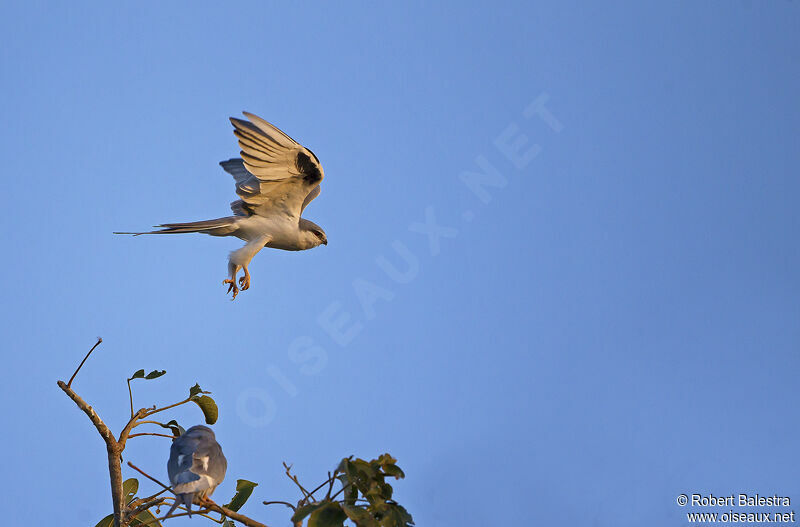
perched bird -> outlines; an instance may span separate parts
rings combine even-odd
[[[243,111],[249,121],[230,118],[241,150],[241,157],[219,162],[223,169],[233,176],[239,198],[230,205],[234,215],[211,220],[156,225],[163,230],[147,232],[114,234],[155,234],[202,233],[214,236],[234,236],[246,241],[245,246],[229,254],[228,277],[223,282],[234,300],[240,290],[248,290],[251,278],[248,268],[250,261],[264,247],[294,251],[311,249],[328,242],[322,227],[300,216],[306,206],[320,194],[320,183],[324,176],[322,167],[314,153],[299,144],[276,127],[255,115]],[[237,274],[240,269],[244,272],[237,287]]]
[[[191,516],[191,505],[195,496],[201,500],[206,500],[223,480],[227,469],[227,461],[211,429],[202,425],[190,427],[183,435],[173,440],[167,467],[169,479],[176,496],[175,502],[167,514],[168,517],[180,505],[184,505]]]

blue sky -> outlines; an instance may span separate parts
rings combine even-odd
[[[342,456],[393,453],[407,474],[395,493],[423,526],[527,524],[620,526],[685,524],[685,511],[674,502],[678,493],[776,494],[800,500],[797,467],[800,283],[798,242],[800,44],[798,2],[579,3],[405,3],[401,5],[270,5],[262,2],[137,4],[6,2],[0,7],[4,178],[3,301],[5,431],[0,443],[7,455],[0,492],[31,525],[58,516],[68,525],[93,525],[110,510],[103,445],[90,424],[54,384],[69,375],[99,334],[105,340],[73,385],[117,431],[127,414],[126,377],[139,368],[168,370],[167,377],[135,385],[136,406],[176,402],[195,381],[213,392],[222,412],[215,430],[229,460],[228,477],[214,497],[225,502],[240,477],[261,483],[245,512],[272,525],[286,524],[286,510],[259,506],[260,500],[296,498],[280,467],[285,459],[309,482],[320,480]],[[244,109],[261,115],[316,152],[326,171],[322,194],[305,212],[328,232],[329,246],[299,253],[262,250],[252,264],[253,287],[231,303],[224,294],[225,258],[240,242],[201,236],[117,238],[111,232],[227,215],[233,182],[216,164],[239,153],[227,119]],[[132,439],[126,457],[164,478],[168,440],[148,437]],[[200,411],[188,407],[173,414],[186,426],[201,421]],[[494,170],[493,185],[468,186],[480,171]],[[546,111],[525,112],[537,99]],[[426,235],[432,222],[441,236]]]

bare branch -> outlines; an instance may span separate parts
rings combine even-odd
[[[141,504],[149,501],[153,501],[159,496],[169,489],[162,489],[162,490],[147,497],[135,499],[129,505],[127,509],[132,510],[136,508]],[[166,499],[168,498],[163,498]]]
[[[133,426],[133,428],[137,427],[143,424],[154,424],[158,425],[162,427],[166,426],[162,423],[157,421],[147,420],[138,420]]]
[[[296,511],[296,506],[288,502],[282,501],[263,501],[263,505],[280,504],[285,505],[290,508],[294,511]]]
[[[237,512],[231,510],[212,502],[206,502],[202,505],[213,511],[218,512],[229,518],[240,522],[249,527],[267,527],[267,526]]]
[[[336,480],[336,476],[338,471],[334,471],[333,475],[332,476],[330,472],[328,472],[329,478],[329,486],[328,490],[326,494],[326,499],[330,499],[332,490],[333,490],[334,484]]]
[[[114,526],[122,525],[123,517],[123,500],[122,479],[120,463],[120,456],[122,449],[115,439],[112,432],[91,406],[87,403],[66,383],[60,380],[56,383],[89,418],[106,444],[114,517]],[[102,340],[98,339],[96,347]],[[89,357],[88,353],[84,361]]]
[[[342,492],[349,487],[351,483],[348,482],[345,486],[344,484],[343,487],[332,496],[329,498],[332,500]]]
[[[103,341],[101,337],[98,337],[98,339],[94,346],[91,348],[80,364],[71,377],[66,385],[67,387],[71,387],[71,384],[78,372],[94,350]]]
[[[151,476],[130,462],[127,462],[128,466],[132,468],[141,474],[162,487],[164,489],[174,494],[175,494],[173,490],[168,486],[164,484],[157,479]]]
[[[156,499],[140,500],[136,500],[130,504],[132,505],[135,503],[141,502],[141,503],[131,508],[130,505],[126,515],[129,521],[133,520],[140,513],[153,507],[161,505],[168,498],[162,497]]]
[[[177,403],[172,404],[165,407],[146,410],[142,417],[148,416],[182,405],[192,401],[192,396],[186,399]]]
[[[177,438],[173,435],[169,435],[157,433],[136,433],[128,436],[129,440],[131,438],[142,436],[155,436],[173,439]]]
[[[129,393],[130,411],[131,419],[132,419],[134,415],[132,397],[132,393],[130,381],[133,380],[129,378],[128,380],[127,378],[127,384]]]
[[[285,472],[288,478],[294,482],[299,488],[303,494],[306,501],[310,498],[316,501],[308,491],[300,484],[296,475],[292,475],[290,471],[291,471],[292,465],[289,465],[285,462],[282,463],[285,468]]]
[[[130,432],[135,425],[139,418],[143,416],[146,411],[145,409],[141,409],[136,411],[120,433],[118,441],[120,447],[120,451],[124,450],[127,440],[129,436]]]
[[[75,392],[71,389],[69,385],[59,380],[57,384],[75,403],[89,418],[96,428],[107,444],[115,445],[116,442],[111,431],[91,406],[87,403]]]

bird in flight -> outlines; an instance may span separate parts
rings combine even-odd
[[[227,467],[227,461],[211,429],[201,424],[190,428],[182,435],[173,440],[167,465],[169,480],[176,497],[175,501],[168,513],[167,518],[179,505],[183,505],[191,517],[191,505],[195,497],[202,501],[210,501],[208,497],[224,479]]]
[[[293,251],[306,250],[328,243],[324,229],[301,216],[306,206],[321,193],[320,184],[324,176],[322,166],[314,153],[265,120],[251,113],[243,112],[249,121],[230,117],[241,151],[241,157],[219,162],[223,169],[234,177],[238,199],[230,204],[233,215],[221,218],[194,222],[161,224],[156,226],[159,230],[147,232],[114,234],[159,234],[202,233],[214,236],[234,236],[246,242],[243,247],[230,253],[228,264],[228,276],[223,282],[234,300],[240,290],[249,290],[251,279],[248,266],[254,256],[264,247]],[[244,274],[237,281],[237,274],[241,269]]]

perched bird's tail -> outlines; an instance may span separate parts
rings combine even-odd
[[[178,506],[183,505],[187,510],[189,517],[191,517],[191,506],[193,497],[193,493],[185,493],[181,494],[176,494],[174,503],[168,512],[165,517],[171,516],[173,512]]]
[[[154,226],[162,230],[144,232],[114,232],[114,234],[130,234],[136,236],[144,234],[166,234],[189,233],[203,233],[215,236],[224,236],[229,235],[238,229],[237,222],[238,217],[233,216],[215,219],[193,222],[163,224]]]

